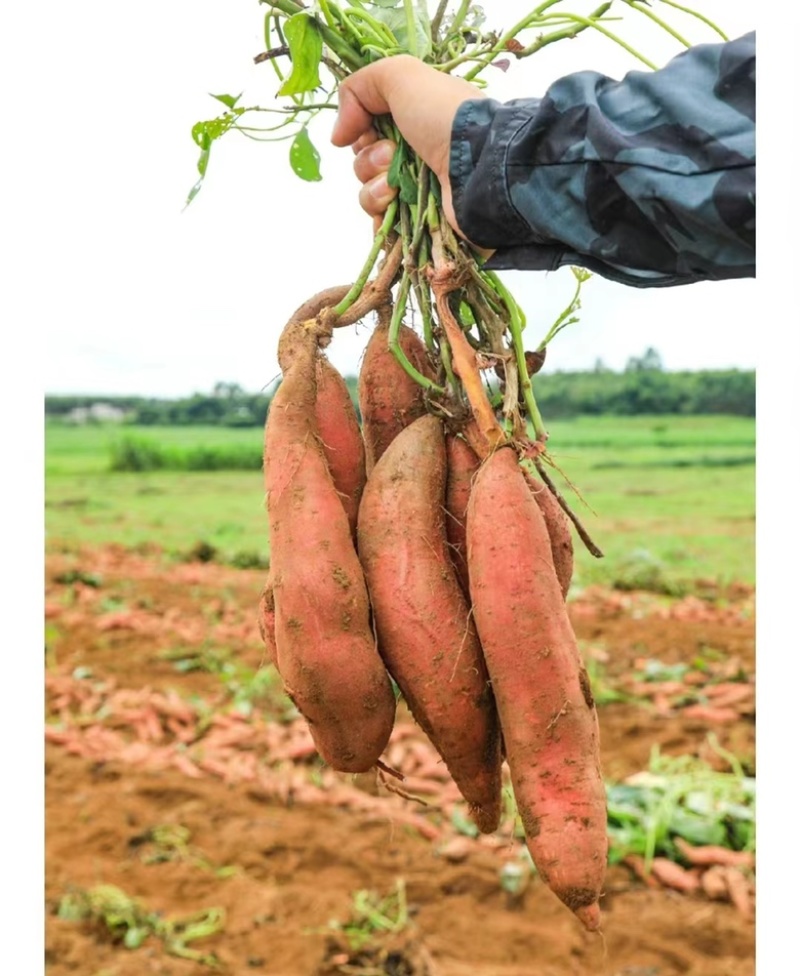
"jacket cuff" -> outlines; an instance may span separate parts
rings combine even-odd
[[[493,99],[476,99],[465,102],[458,108],[452,125],[449,167],[452,197],[456,218],[463,234],[476,245],[486,248],[494,248],[524,245],[533,241],[531,228],[515,209],[510,197],[507,179],[507,158],[510,145],[517,133],[531,119],[531,108],[539,101],[532,99],[519,100],[511,105],[504,105]]]

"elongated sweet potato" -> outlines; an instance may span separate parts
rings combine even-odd
[[[358,395],[366,453],[366,466],[368,475],[386,449],[399,432],[426,412],[423,397],[423,389],[402,368],[388,346],[389,329],[387,324],[378,324],[367,345],[359,375]],[[433,379],[433,374],[424,345],[412,328],[400,326],[398,341],[406,356],[419,372]]]
[[[444,435],[440,420],[426,415],[399,433],[379,460],[369,477],[359,512],[358,546],[372,604],[380,651],[415,718],[439,752],[471,810],[474,821],[482,832],[492,832],[499,823],[501,794],[499,729],[496,709],[466,599],[455,576],[447,550],[443,510],[446,469]]]
[[[574,549],[570,522],[551,490],[542,482],[531,475],[528,471],[524,471],[524,476],[544,518],[548,533],[555,570],[563,595],[566,600],[572,579],[574,564]]]
[[[447,467],[447,477],[445,501],[445,523],[451,558],[459,581],[465,594],[469,596],[469,580],[466,553],[466,526],[467,510],[472,481],[480,465],[478,457],[466,441],[449,433],[446,437]]]
[[[319,752],[334,769],[361,773],[374,765],[389,740],[396,706],[388,675],[376,649],[370,624],[367,592],[347,518],[324,458],[315,417],[317,338],[312,323],[292,320],[283,331],[277,353],[284,377],[270,406],[265,433],[265,480],[271,540],[271,567],[275,605],[275,633],[278,669],[288,692],[307,721]]]
[[[484,462],[473,483],[467,521],[468,560],[473,611],[498,709],[513,786],[530,853],[543,880],[590,930],[600,927],[599,901],[607,859],[605,792],[600,770],[598,722],[590,687],[555,572],[546,525],[520,469],[513,449],[499,449]]]
[[[349,520],[352,534],[355,540],[358,508],[366,479],[365,448],[354,406],[344,379],[324,355],[319,354],[316,363],[316,417],[318,432],[333,482]]]
[[[272,579],[270,575],[261,594],[258,609],[258,622],[260,634],[265,648],[265,653],[263,662],[264,666],[269,665],[276,665],[277,659],[277,650],[275,640],[275,606]]]

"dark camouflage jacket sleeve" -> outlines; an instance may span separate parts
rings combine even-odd
[[[497,249],[487,268],[552,270],[566,264],[583,266],[613,280],[636,286],[664,286],[701,281],[755,276],[755,33],[730,42],[692,47],[655,72],[632,71],[620,82],[587,70],[557,80],[541,99],[520,99],[504,104],[486,98],[463,103],[453,125],[450,168],[454,207],[460,228],[476,245]]]

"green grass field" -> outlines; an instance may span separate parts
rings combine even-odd
[[[655,587],[692,584],[696,579],[753,583],[755,571],[755,423],[752,419],[721,417],[660,417],[587,417],[550,424],[550,449],[557,464],[579,490],[586,504],[582,503],[557,472],[552,475],[606,557],[596,560],[576,541],[576,583],[632,584],[643,581]],[[120,473],[109,471],[112,443],[131,433],[173,450],[241,447],[261,451],[262,432],[258,429],[69,427],[54,424],[46,426],[46,537],[49,550],[114,542],[129,546],[157,543],[169,554],[181,555],[202,541],[218,550],[219,558],[244,563],[268,560],[269,548],[260,471],[163,471]]]

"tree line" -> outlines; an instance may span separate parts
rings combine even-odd
[[[642,357],[631,357],[623,371],[612,371],[599,360],[592,371],[542,372],[534,377],[535,396],[544,416],[555,419],[584,415],[643,415],[673,414],[694,415],[720,414],[755,417],[756,382],[753,370],[665,371],[657,351],[649,348]],[[75,410],[102,403],[124,411],[124,423],[137,426],[174,425],[204,425],[238,427],[263,427],[275,387],[256,394],[248,393],[236,383],[217,383],[211,393],[173,399],[130,396],[79,396],[45,395],[46,418],[68,420]],[[357,377],[347,377],[347,383],[357,408]]]

